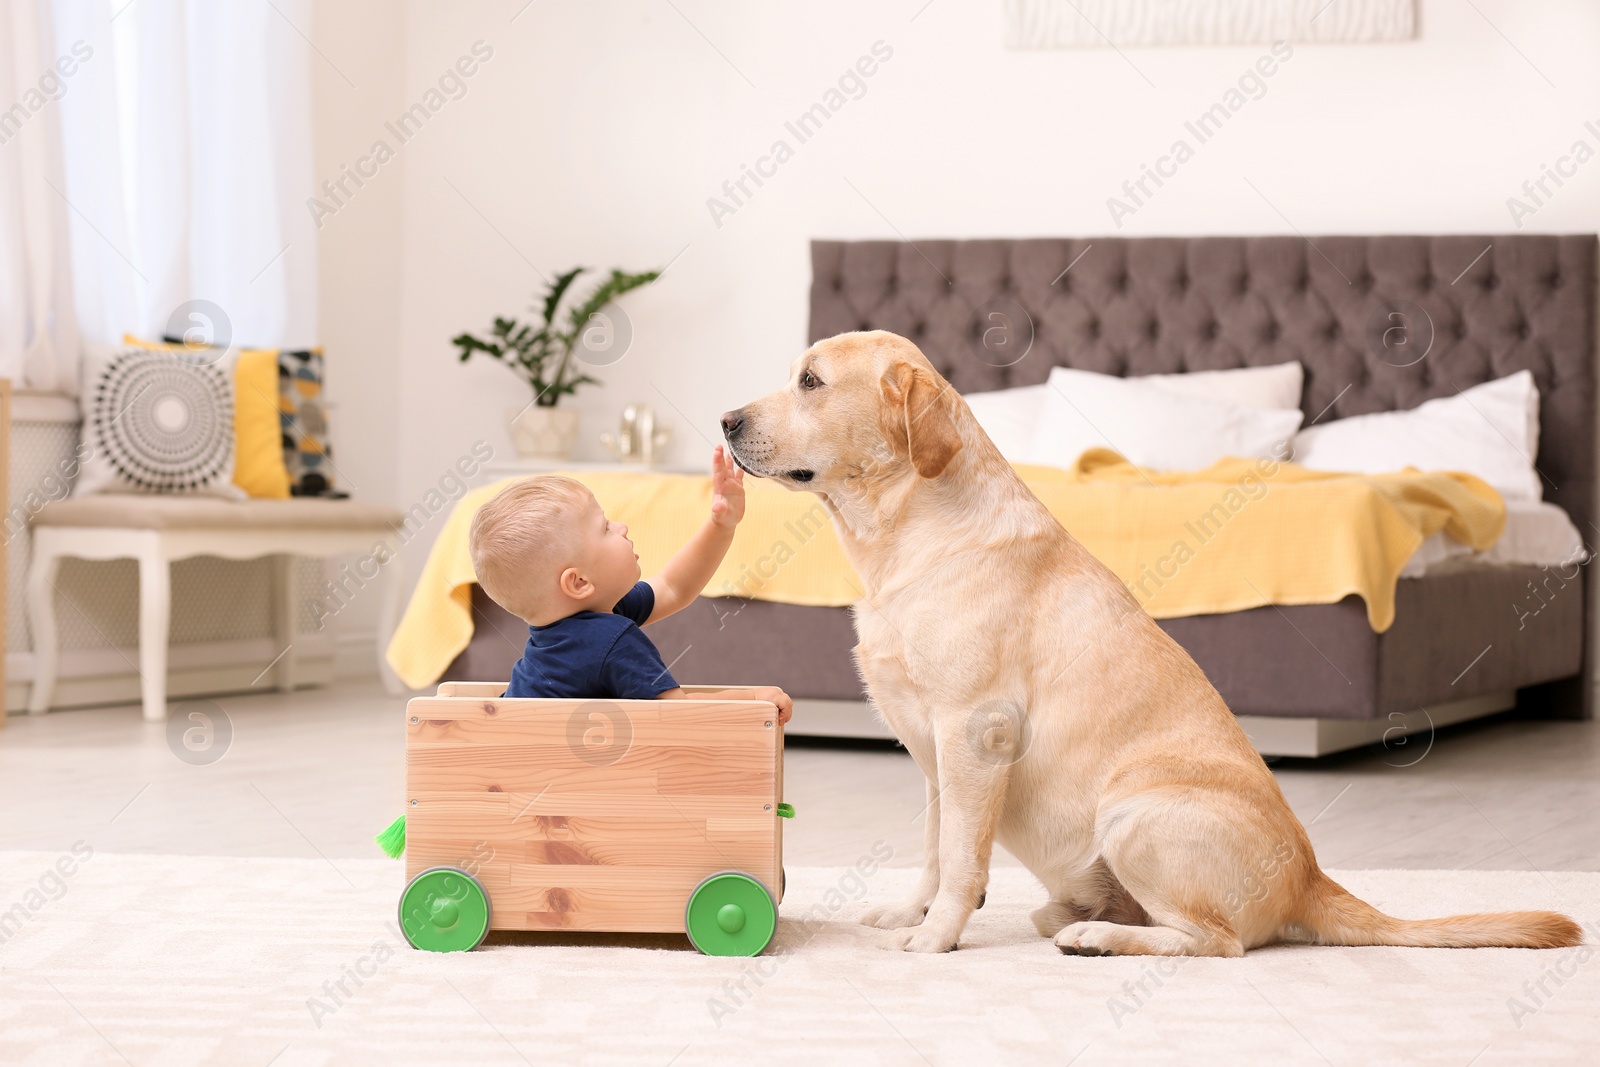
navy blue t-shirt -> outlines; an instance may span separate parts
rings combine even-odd
[[[608,614],[586,610],[544,626],[530,626],[530,636],[523,656],[515,666],[505,697],[588,699],[651,699],[678,686],[653,643],[639,629],[653,611],[655,596],[649,584],[640,580]]]

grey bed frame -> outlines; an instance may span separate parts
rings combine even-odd
[[[1600,533],[1597,514],[1596,237],[1502,235],[1498,236],[1270,237],[813,242],[809,340],[858,329],[887,329],[911,338],[959,391],[976,392],[1039,383],[1058,365],[1123,376],[1302,362],[1306,376],[1302,405],[1307,423],[1414,406],[1526,368],[1537,379],[1541,400],[1538,466],[1547,499],[1566,509],[1588,543]],[[1401,580],[1394,626],[1373,634],[1360,599],[1165,620],[1160,624],[1194,656],[1265,753],[1313,756],[1515,707],[1540,716],[1590,716],[1592,568],[1475,567]],[[649,630],[680,681],[777,684],[798,699],[793,732],[874,736],[885,731],[863,708],[848,610],[722,599],[701,601]],[[502,678],[520,650],[525,629],[477,593],[478,636],[447,676]]]

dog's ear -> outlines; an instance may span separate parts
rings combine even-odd
[[[951,387],[909,362],[901,361],[892,366],[881,380],[886,435],[892,440],[903,441],[917,473],[924,478],[938,477],[963,445],[953,414],[954,400]]]

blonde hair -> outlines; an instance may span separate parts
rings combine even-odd
[[[570,563],[576,544],[576,522],[583,508],[594,501],[592,493],[578,481],[560,476],[535,476],[510,485],[477,510],[469,531],[469,551],[477,579],[486,594],[503,608],[531,624],[550,609],[560,568]]]

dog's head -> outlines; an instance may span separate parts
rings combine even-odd
[[[813,345],[793,363],[787,387],[726,414],[720,420],[732,457],[748,473],[780,481],[789,488],[828,493],[841,491],[854,480],[877,482],[912,476],[928,479],[940,477],[964,445],[957,425],[962,401],[912,342],[886,331],[844,333]]]

